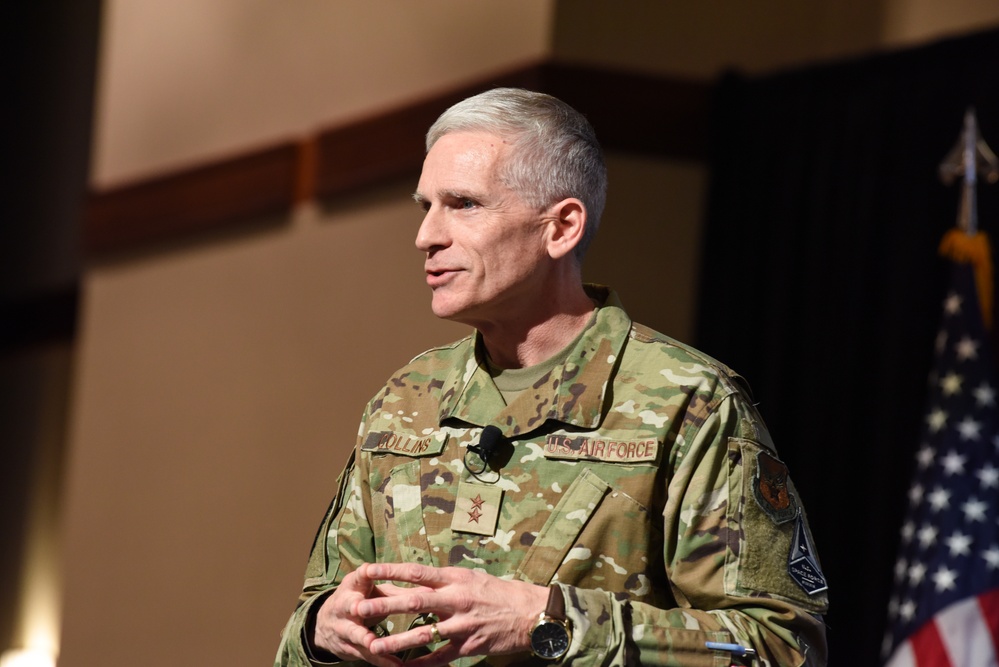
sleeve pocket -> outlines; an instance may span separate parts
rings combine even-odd
[[[790,575],[791,551],[797,529],[811,537],[803,510],[798,502],[796,491],[784,465],[768,450],[752,440],[732,438],[729,443],[731,459],[735,463],[729,486],[729,524],[739,527],[738,549],[735,554],[736,590],[730,591],[738,595],[764,594],[789,600],[809,610],[819,611],[827,605],[827,597],[824,591],[809,594]]]

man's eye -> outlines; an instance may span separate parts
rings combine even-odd
[[[477,203],[472,200],[466,199],[461,200],[460,207],[463,209],[470,209],[474,208]]]

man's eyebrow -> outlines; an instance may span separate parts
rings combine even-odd
[[[412,194],[412,199],[421,210],[428,211],[432,204],[432,197],[417,191]]]
[[[483,196],[475,194],[456,190],[449,189],[443,190],[437,193],[440,199],[450,199],[454,200],[465,199],[479,200]],[[419,204],[423,204],[429,202],[430,198],[419,192],[414,192],[412,196],[413,200]]]

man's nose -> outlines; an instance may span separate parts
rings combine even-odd
[[[415,243],[417,248],[423,252],[429,252],[442,247],[446,247],[447,243],[446,230],[441,212],[437,207],[431,206],[426,212],[417,234]]]

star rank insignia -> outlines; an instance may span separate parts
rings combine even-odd
[[[497,487],[461,482],[459,486],[454,513],[452,517],[451,529],[456,532],[493,536],[495,533],[503,491]]]
[[[471,500],[472,510],[468,512],[469,519],[471,522],[478,523],[482,515],[482,509],[486,501],[482,500],[481,493]]]

